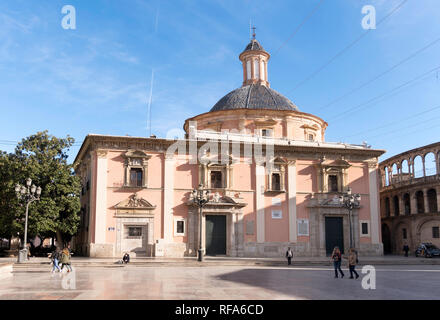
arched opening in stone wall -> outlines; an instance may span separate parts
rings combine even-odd
[[[429,189],[427,193],[428,198],[429,210],[430,213],[436,213],[438,210],[437,198],[437,194],[435,189]]]
[[[391,246],[391,235],[389,227],[385,224],[382,224],[382,237],[384,252],[384,254],[390,254],[392,253]]]
[[[425,212],[424,203],[424,198],[423,191],[418,191],[417,190],[416,195],[417,213],[423,213]]]
[[[434,153],[431,152],[425,155],[425,166],[426,176],[437,175],[436,160]]]
[[[392,183],[395,183],[399,181],[398,176],[399,178],[398,168],[396,163],[395,162],[392,166]]]
[[[386,197],[385,200],[385,215],[386,217],[390,217],[391,213],[390,206],[390,201],[389,197]]]
[[[393,198],[394,212],[394,216],[398,216],[400,212],[399,204],[399,200],[398,196],[394,196]]]
[[[423,167],[423,161],[421,156],[420,155],[416,157],[415,156],[414,163],[414,176],[415,178],[419,178],[424,176]]]
[[[410,196],[408,193],[405,193],[403,197],[404,207],[405,216],[406,215],[410,215],[411,213]]]
[[[389,172],[388,167],[385,167],[385,186],[389,186],[390,185],[389,176]]]
[[[401,175],[402,181],[405,181],[410,179],[410,169],[409,164],[407,160],[403,160],[401,164]]]

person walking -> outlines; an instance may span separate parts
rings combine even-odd
[[[349,249],[348,262],[350,274],[350,279],[354,279],[353,274],[353,272],[356,276],[356,280],[357,279],[359,278],[359,274],[356,272],[355,268],[358,261],[357,254],[357,253],[354,248],[351,248]]]
[[[60,271],[61,273],[61,269],[59,265],[60,255],[60,251],[57,249],[56,249],[52,252],[51,257],[50,256],[53,265],[52,272],[53,274],[57,269],[59,273]]]
[[[409,248],[408,244],[404,243],[406,244],[403,246],[403,251],[405,252],[404,256],[407,257],[408,257]]]
[[[71,262],[71,254],[68,248],[66,248],[68,247],[64,248],[61,254],[61,264],[62,262],[61,272],[64,268],[64,266],[67,266],[67,272],[68,272],[72,271]]]
[[[288,263],[288,265],[291,265],[291,260],[293,256],[293,252],[289,246],[288,249],[286,252],[286,256]]]
[[[335,273],[335,278],[338,278],[338,269],[339,271],[342,279],[344,276],[344,274],[342,270],[341,269],[341,264],[342,256],[339,247],[335,246],[332,253],[331,257],[333,262]]]

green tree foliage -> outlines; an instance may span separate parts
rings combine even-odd
[[[74,173],[72,165],[67,163],[67,152],[74,142],[73,137],[59,138],[50,135],[44,130],[22,140],[17,146],[14,153],[8,154],[1,152],[0,160],[0,234],[7,237],[18,233],[23,234],[24,226],[25,206],[16,198],[14,187],[16,183],[25,184],[26,178],[31,177],[33,184],[42,187],[41,200],[32,203],[29,208],[28,235],[31,238],[37,235],[44,237],[51,237],[57,235],[58,244],[68,240],[76,233],[79,225],[80,202],[79,197],[81,187],[79,178]]]

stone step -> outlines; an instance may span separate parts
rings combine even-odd
[[[146,259],[139,259],[130,262],[128,265],[119,264],[113,261],[105,260],[100,261],[92,260],[88,261],[86,260],[72,261],[73,267],[85,267],[83,268],[98,267],[114,268],[123,267],[173,267],[177,266],[182,267],[194,267],[203,266],[207,267],[224,266],[287,266],[287,261],[278,260],[228,259],[207,259],[201,263],[195,260],[183,260],[161,261]],[[360,260],[359,265],[371,265],[375,266],[380,265],[440,265],[440,259],[427,259],[395,260],[366,260]],[[49,262],[41,262],[36,261],[19,264],[15,263],[13,266],[13,271],[34,270],[38,271],[51,269],[52,267]],[[313,260],[307,261],[292,261],[292,266],[330,266],[333,264],[328,260]]]

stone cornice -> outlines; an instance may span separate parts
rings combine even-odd
[[[96,150],[116,150],[125,151],[131,149],[142,150],[147,152],[160,153],[166,153],[167,149],[178,140],[171,140],[155,138],[134,137],[124,136],[92,135],[88,135],[84,141],[75,159],[74,164],[75,168],[80,164],[82,160],[88,152]],[[284,158],[302,160],[319,159],[324,155],[329,159],[335,159],[345,156],[347,161],[357,161],[361,162],[373,158],[377,158],[385,152],[384,150],[362,148],[358,149],[354,148],[334,148],[327,146],[306,146],[284,145],[274,145],[275,156]],[[197,141],[197,147],[199,148],[207,142],[205,141]],[[187,150],[190,140],[181,140],[186,144]],[[262,150],[265,150],[265,146],[263,143]]]

